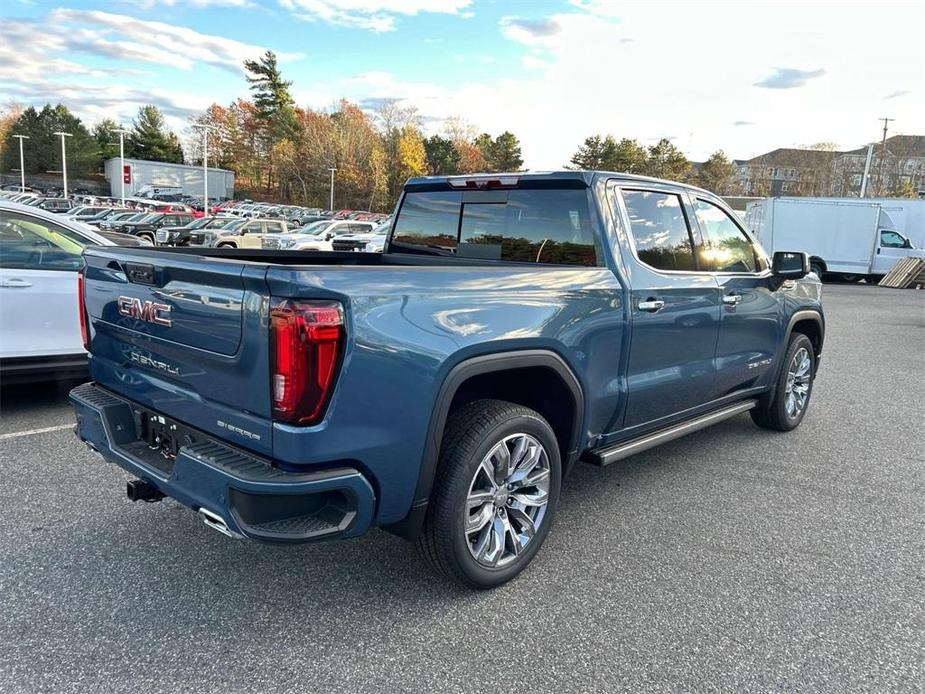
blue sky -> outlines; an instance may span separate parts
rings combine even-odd
[[[667,136],[696,160],[721,147],[732,157],[748,157],[776,147],[831,141],[850,149],[877,138],[879,116],[893,116],[895,133],[925,132],[924,12],[918,3],[706,3],[618,2],[607,0],[125,0],[70,2],[6,0],[0,4],[0,103],[36,104],[63,101],[89,123],[106,116],[127,122],[142,103],[158,104],[182,136],[188,117],[213,102],[224,103],[248,94],[240,62],[269,48],[278,53],[298,104],[323,109],[341,96],[371,106],[386,98],[417,106],[429,131],[439,132],[446,118],[459,116],[481,131],[512,130],[521,138],[528,167],[559,168],[585,137],[598,132],[636,138],[646,144]]]

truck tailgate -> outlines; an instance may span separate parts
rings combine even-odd
[[[269,454],[272,448],[267,317],[266,267],[262,265],[147,250],[97,248],[85,253],[85,303],[91,330],[92,353],[91,374],[98,383],[149,408],[245,447]]]

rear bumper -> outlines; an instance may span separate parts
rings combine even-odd
[[[108,461],[115,463],[130,473],[156,486],[162,493],[207,516],[220,518],[231,534],[262,541],[291,543],[357,536],[369,529],[376,501],[372,486],[357,469],[344,467],[297,473],[284,472],[268,462],[205,435],[186,445],[182,445],[174,458],[169,460],[140,437],[139,417],[151,415],[149,411],[90,382],[73,389],[69,395],[77,417],[76,435]]]

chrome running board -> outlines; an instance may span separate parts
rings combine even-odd
[[[586,455],[586,460],[594,465],[604,466],[710,426],[754,408],[758,401],[753,399],[737,403],[649,434],[604,448],[591,451]]]

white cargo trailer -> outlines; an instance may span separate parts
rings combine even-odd
[[[748,204],[745,222],[769,253],[781,250],[800,250],[808,253],[814,269],[820,277],[824,274],[836,275],[845,280],[854,281],[867,277],[873,279],[886,274],[899,259],[909,256],[925,257],[925,252],[919,249],[904,235],[897,230],[896,224],[882,204],[855,199],[770,198]]]

